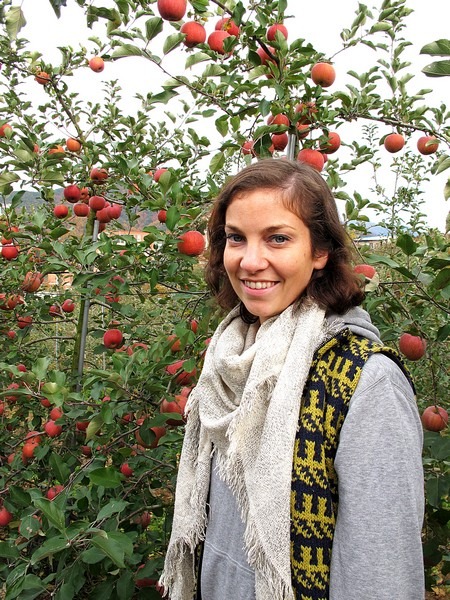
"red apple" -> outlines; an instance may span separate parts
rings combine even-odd
[[[337,151],[341,144],[341,140],[339,134],[335,132],[330,132],[328,135],[327,140],[323,148],[322,146],[320,151],[326,154],[331,154]]]
[[[17,324],[19,328],[20,329],[24,329],[32,324],[33,319],[31,316],[27,315],[28,316],[21,316],[17,317]]]
[[[327,87],[331,86],[334,82],[336,77],[336,73],[334,67],[330,63],[322,62],[317,62],[312,68],[311,73],[311,77],[314,83],[323,87]]]
[[[22,286],[21,286],[24,291],[32,293],[36,292],[40,287],[42,283],[43,279],[43,275],[41,273],[34,271],[30,271],[26,273]]]
[[[187,385],[192,382],[195,377],[197,373],[197,369],[195,367],[189,372],[184,370],[183,366],[186,361],[182,359],[170,364],[166,367],[166,371],[169,375],[173,375],[177,374],[176,382],[181,385]]]
[[[168,170],[168,169],[163,167],[155,170],[153,177],[154,181],[157,182],[158,182],[163,173],[167,172]]]
[[[251,140],[246,140],[242,145],[242,153],[245,155],[254,155],[254,142]]]
[[[7,137],[5,138],[10,138],[12,133],[12,127],[8,124],[6,123],[0,126],[0,138]]]
[[[63,194],[65,199],[69,202],[74,204],[75,203],[79,201],[81,196],[81,192],[80,188],[76,185],[69,185],[64,188]]]
[[[196,256],[201,255],[205,248],[205,239],[203,235],[198,231],[193,231],[188,231],[184,233],[179,236],[180,240],[177,247],[179,252],[191,256]]]
[[[426,341],[422,337],[409,334],[410,333],[403,333],[399,339],[399,348],[402,354],[407,358],[412,361],[416,361],[423,357],[425,353],[426,349]]]
[[[105,181],[108,177],[108,173],[106,169],[95,167],[91,169],[90,174],[90,178],[93,182],[97,183],[101,183]]]
[[[288,31],[285,25],[284,25],[280,23],[277,23],[270,26],[267,31],[267,39],[270,41],[274,41],[276,37],[276,32],[279,31],[284,37],[286,40],[288,37]]]
[[[131,477],[133,474],[133,470],[129,465],[128,463],[123,463],[120,467],[120,472],[127,478]]]
[[[222,55],[226,54],[224,47],[224,40],[231,36],[228,32],[221,30],[215,30],[208,36],[207,43],[212,50]]]
[[[300,162],[304,162],[310,165],[316,169],[316,170],[321,171],[323,168],[325,161],[323,154],[317,150],[312,149],[308,148],[304,148],[300,150],[297,156],[297,160]]]
[[[92,210],[96,212],[101,210],[105,208],[106,201],[104,197],[95,195],[96,196],[91,196],[89,199],[89,206]]]
[[[19,251],[19,247],[14,244],[6,244],[2,246],[1,253],[2,257],[9,261],[13,260],[18,257]]]
[[[64,218],[68,216],[69,210],[68,206],[63,204],[59,204],[54,207],[54,208],[53,212],[55,217],[58,218]]]
[[[173,401],[169,401],[164,398],[160,405],[160,412],[164,414],[171,413],[175,413],[184,416],[184,412],[187,401],[187,397],[178,393]],[[166,423],[169,425],[178,426],[183,424],[184,419],[167,419]]]
[[[93,71],[98,73],[103,71],[105,66],[104,61],[101,57],[96,56],[96,57],[91,58],[89,61],[89,66]]]
[[[167,211],[163,209],[162,209],[158,211],[157,216],[159,222],[161,223],[165,223],[167,218]]]
[[[396,133],[391,133],[385,137],[384,142],[384,146],[387,151],[391,153],[395,153],[400,151],[404,146],[405,140],[402,134]]]
[[[55,437],[59,436],[62,432],[63,429],[62,426],[56,424],[53,420],[50,420],[45,423],[44,428],[45,431],[49,437]]]
[[[120,216],[122,212],[122,205],[117,203],[112,203],[107,209],[110,219],[118,219]]]
[[[230,18],[222,18],[216,23],[215,28],[216,31],[226,31],[230,35],[237,37],[239,37],[240,29],[238,25]]]
[[[439,140],[434,136],[427,135],[429,136],[423,136],[418,139],[417,143],[417,147],[419,152],[424,155],[429,155],[437,151],[439,143]]]
[[[1,507],[3,508],[0,508],[0,527],[4,527],[8,525],[11,521],[13,518],[13,514],[8,511],[5,507]]]
[[[123,344],[123,336],[122,332],[118,329],[113,328],[106,331],[103,337],[103,343],[106,348],[113,349],[120,348]]]
[[[288,134],[285,132],[278,134],[272,134],[271,138],[274,149],[275,150],[281,151],[285,149],[288,144]]]
[[[370,265],[366,264],[359,264],[354,267],[354,272],[358,274],[362,274],[368,279],[372,279],[375,275],[377,273],[374,267]]]
[[[89,205],[82,202],[78,202],[80,203],[75,204],[73,208],[73,211],[76,216],[81,217],[87,217],[90,211],[90,209]]]
[[[170,21],[177,21],[181,20],[184,16],[186,12],[187,4],[187,0],[157,0],[157,5],[158,11],[162,19]]]
[[[290,122],[288,117],[284,114],[281,114],[281,113],[274,116],[270,115],[267,120],[267,124],[270,125],[281,125],[289,127],[290,126]]]
[[[206,31],[203,25],[196,21],[189,21],[184,23],[180,29],[180,33],[185,34],[184,44],[190,48],[202,43],[206,42]]]
[[[75,308],[75,304],[72,299],[67,299],[62,303],[61,307],[64,312],[69,313],[73,312]]]
[[[447,411],[443,408],[436,405],[428,406],[423,412],[421,418],[423,426],[426,430],[431,431],[438,432],[446,428],[448,424],[449,416]]]
[[[259,47],[256,52],[260,58],[262,66],[263,65],[265,65],[269,62],[276,64],[276,60],[269,55],[262,47]],[[268,46],[268,49],[273,56],[276,54],[276,50],[272,47]]]

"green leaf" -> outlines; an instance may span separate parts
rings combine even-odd
[[[44,515],[52,525],[53,525],[61,532],[65,530],[65,516],[64,512],[60,509],[56,502],[51,501],[45,498],[35,498],[34,501],[34,506],[42,511]]]
[[[448,323],[441,327],[440,327],[437,333],[436,337],[436,341],[441,342],[445,341],[450,335],[450,323]]]
[[[58,19],[61,15],[61,6],[66,6],[66,0],[50,0],[50,4],[52,7]]]
[[[220,134],[221,134],[224,138],[228,132],[228,115],[224,115],[220,117],[215,121],[216,128]]]
[[[135,587],[135,583],[133,578],[133,574],[129,571],[125,571],[118,580],[116,586],[117,593],[118,597],[122,600],[128,600],[132,598],[134,591]]]
[[[411,236],[407,234],[402,234],[398,236],[396,245],[403,250],[406,255],[409,256],[415,253],[418,247]]]
[[[139,48],[131,44],[123,44],[122,46],[116,47],[111,56],[113,59],[117,59],[130,56],[143,56],[143,51]]]
[[[420,54],[424,54],[440,56],[450,56],[450,39],[440,39],[425,45],[420,51]]]
[[[220,65],[216,64],[209,64],[203,72],[201,77],[209,77],[220,76],[224,74],[225,70]]]
[[[11,7],[5,16],[5,20],[7,33],[10,40],[15,40],[20,30],[26,25],[26,21],[23,13],[21,7]]]
[[[19,507],[29,507],[31,503],[31,497],[29,493],[21,487],[13,485],[9,487],[9,494],[12,502]]]
[[[88,426],[86,430],[86,442],[87,442],[94,438],[104,423],[104,420],[101,414],[98,414],[91,418]]]
[[[117,487],[121,485],[122,479],[120,473],[115,468],[109,467],[99,468],[94,470],[89,473],[89,477],[93,485],[100,486],[107,488],[113,488]]]
[[[163,31],[163,20],[159,17],[154,17],[154,18],[147,20],[145,24],[146,36],[148,42],[157,35]]]
[[[185,35],[180,33],[175,33],[170,35],[165,39],[163,47],[163,51],[164,55],[165,55],[169,53],[174,49],[181,44],[181,42],[185,39]]]
[[[49,366],[51,362],[51,359],[47,357],[41,357],[36,360],[32,367],[32,371],[36,376],[37,379],[41,381],[45,379],[47,375],[47,371]]]
[[[222,152],[218,152],[220,153],[215,154],[212,158],[209,166],[211,174],[214,174],[224,166],[225,162],[225,154]]]
[[[442,60],[440,61],[436,61],[425,67],[422,70],[423,73],[430,77],[442,77],[450,75],[450,60]]]
[[[56,536],[47,540],[35,551],[31,557],[31,566],[43,559],[54,555],[70,547],[68,540],[64,537],[60,536]]]
[[[194,65],[204,61],[210,60],[210,56],[207,54],[203,52],[195,52],[197,53],[190,54],[187,59],[185,64],[185,68],[187,69]]]
[[[39,532],[41,525],[39,519],[35,515],[31,514],[21,518],[19,528],[19,532],[24,538],[29,539],[33,537]]]
[[[90,548],[83,552],[82,551],[81,557],[82,561],[87,564],[96,564],[102,561],[105,558],[98,552],[97,548]]]
[[[435,168],[434,174],[438,174],[450,168],[450,157],[443,157],[443,160],[440,161],[436,169]]]
[[[106,518],[123,511],[129,503],[125,501],[116,499],[112,499],[110,502],[101,509],[97,516],[97,520],[100,520]]]
[[[437,509],[441,503],[441,499],[447,494],[449,485],[442,476],[437,475],[429,478],[426,482],[426,497],[429,504]]]
[[[178,209],[174,206],[170,206],[167,211],[166,220],[166,224],[167,228],[171,231],[173,231],[177,224],[180,218],[180,214]]]
[[[20,553],[17,547],[13,545],[12,545],[8,542],[0,541],[0,557],[3,558],[10,559],[14,559],[19,557]]]
[[[52,453],[49,460],[49,465],[54,474],[56,479],[62,484],[66,483],[69,478],[71,471],[70,467],[66,464],[58,454]]]
[[[449,267],[442,269],[437,275],[433,282],[433,287],[438,290],[444,289],[445,288],[450,285],[450,267]]]
[[[11,184],[19,180],[19,176],[12,172],[5,172],[0,175],[0,194],[8,195],[12,190]]]
[[[126,566],[124,562],[124,551],[120,543],[108,536],[108,532],[100,532],[102,533],[97,535],[92,538],[91,543],[97,548],[115,564],[120,568],[125,568]]]

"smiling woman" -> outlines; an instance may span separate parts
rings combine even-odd
[[[219,325],[208,347],[202,374],[186,405],[187,423],[177,482],[173,528],[161,581],[172,600],[224,600],[234,597],[240,600],[291,600],[308,597],[317,600],[358,600],[376,596],[377,600],[423,600],[424,591],[421,538],[423,512],[422,431],[410,377],[396,352],[383,345],[367,313],[358,306],[364,296],[351,266],[344,233],[331,192],[322,176],[310,166],[293,161],[268,159],[249,165],[229,181],[216,199],[208,226],[210,249],[206,278],[218,303],[230,312]],[[393,426],[392,411],[403,427]]]

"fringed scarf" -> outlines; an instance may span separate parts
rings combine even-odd
[[[186,411],[188,416],[177,481],[173,527],[161,582],[172,600],[192,600],[195,590],[195,548],[204,539],[207,523],[207,505],[212,451],[216,451],[219,475],[228,485],[235,496],[245,524],[245,543],[249,564],[255,569],[256,600],[293,600],[290,560],[290,501],[293,451],[303,390],[315,351],[330,334],[322,309],[313,301],[305,300],[287,308],[283,313],[261,324],[246,325],[239,316],[239,309],[235,308],[218,327],[210,343],[199,382],[190,395]]]

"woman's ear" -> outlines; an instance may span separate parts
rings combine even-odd
[[[314,269],[318,270],[322,269],[326,266],[328,259],[329,254],[328,251],[320,251],[316,253],[313,261],[313,265]]]

